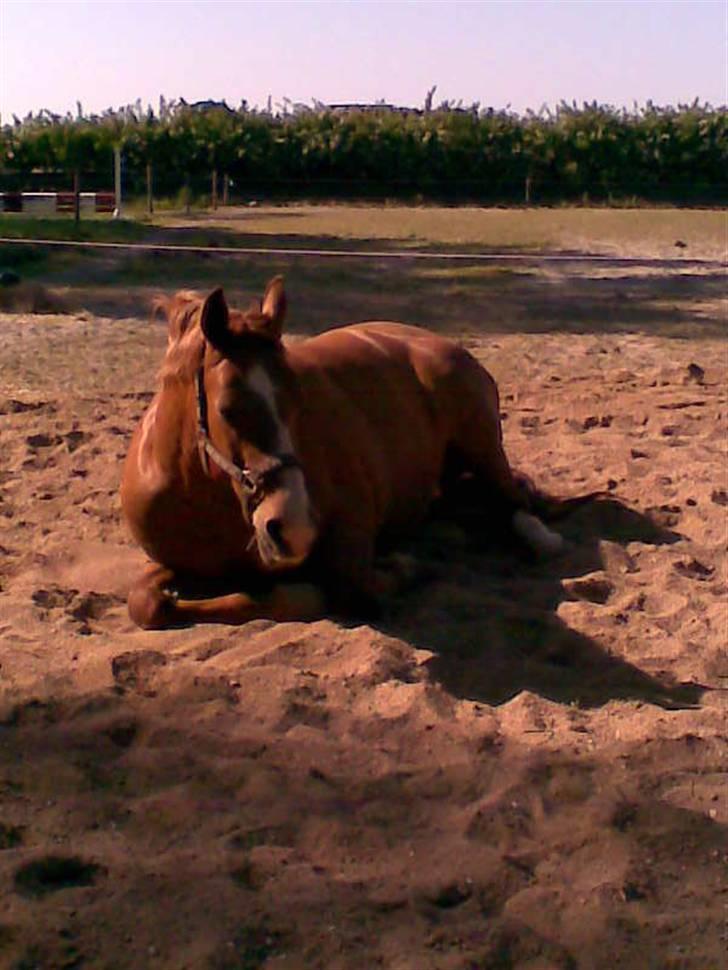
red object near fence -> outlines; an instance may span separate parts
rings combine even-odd
[[[56,204],[55,206],[56,212],[73,213],[75,204],[75,194],[72,192],[58,192],[56,195]]]
[[[45,211],[72,215],[75,211],[75,194],[70,190],[60,192],[0,192],[0,212],[11,213],[29,212],[31,214]],[[116,208],[115,192],[103,191],[101,192],[84,192],[78,193],[81,211],[93,211],[97,213],[113,213]]]
[[[101,213],[113,213],[116,207],[116,203],[115,194],[112,192],[97,192],[95,195],[95,211]]]

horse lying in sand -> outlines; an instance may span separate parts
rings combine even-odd
[[[160,303],[168,319],[168,345],[160,374],[160,388],[134,434],[124,468],[121,495],[123,513],[133,535],[154,562],[131,589],[128,602],[131,618],[145,629],[199,622],[243,623],[261,617],[283,620],[316,618],[328,611],[366,616],[397,579],[375,567],[377,542],[410,531],[425,519],[435,499],[447,506],[449,490],[467,474],[487,498],[498,518],[506,514],[515,533],[540,555],[559,552],[563,540],[530,512],[531,493],[512,472],[503,449],[497,388],[491,376],[462,346],[428,331],[391,322],[369,322],[334,330],[285,346],[281,337],[286,304],[282,278],[270,281],[261,302],[246,312],[228,309],[220,288],[204,299],[186,291]],[[194,599],[178,595],[185,586],[196,590]]]

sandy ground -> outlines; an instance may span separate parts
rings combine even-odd
[[[135,630],[126,616],[124,593],[143,560],[119,521],[118,478],[129,435],[148,401],[165,337],[162,329],[134,319],[0,315],[0,686],[0,966],[5,967],[206,970],[385,967],[389,970],[585,970],[610,967],[665,970],[718,970],[726,964],[728,893],[726,511],[726,346],[715,339],[682,340],[634,335],[492,335],[467,341],[499,380],[511,461],[544,487],[564,496],[604,487],[612,497],[581,510],[563,525],[569,550],[552,563],[527,563],[514,551],[439,523],[421,534],[413,549],[428,565],[432,580],[396,603],[379,627],[257,622],[240,628],[206,627],[159,633]]]

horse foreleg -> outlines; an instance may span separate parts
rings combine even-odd
[[[197,600],[176,599],[175,614],[179,623],[218,623],[239,625],[254,619],[271,619],[279,622],[308,621],[321,618],[325,612],[325,602],[323,592],[312,584],[297,583],[277,584],[268,594],[254,596],[240,592]]]
[[[175,605],[175,595],[173,591],[175,576],[173,571],[157,565],[148,567],[130,589],[127,600],[129,616],[136,625],[145,629],[159,629],[175,625],[174,613]]]
[[[174,591],[175,572],[160,566],[151,566],[133,586],[128,597],[129,614],[134,623],[145,629],[161,629],[199,623],[217,623],[237,625],[261,618],[279,621],[303,621],[317,619],[324,615],[325,603],[322,591],[313,585],[300,583],[278,584],[269,592],[257,595],[239,592],[198,599],[189,599],[178,596]]]

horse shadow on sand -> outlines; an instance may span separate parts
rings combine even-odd
[[[429,664],[429,674],[454,696],[498,706],[525,689],[561,703],[595,708],[613,699],[633,699],[672,708],[697,706],[703,689],[699,685],[662,682],[587,635],[568,626],[557,614],[562,601],[583,599],[596,610],[604,610],[604,626],[626,627],[630,622],[630,606],[621,611],[608,601],[619,598],[605,570],[607,557],[619,573],[638,572],[638,566],[626,547],[632,542],[661,546],[679,541],[682,537],[612,497],[592,500],[556,525],[568,543],[563,554],[547,561],[530,561],[493,522],[484,519],[482,512],[466,511],[455,518],[434,518],[409,548],[430,580],[404,596],[377,627],[435,655]]]

